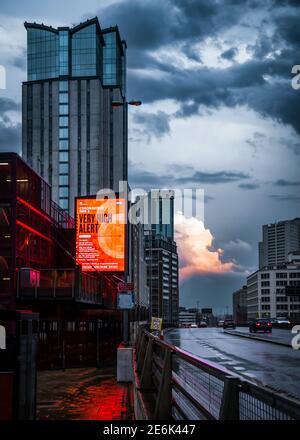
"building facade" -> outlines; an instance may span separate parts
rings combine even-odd
[[[248,319],[253,319],[263,317],[275,318],[281,316],[289,317],[291,321],[296,322],[300,320],[300,263],[298,259],[290,255],[287,263],[282,264],[265,266],[249,276],[247,279],[247,311]]]
[[[288,261],[288,256],[290,252],[296,252],[300,250],[300,218],[296,218],[292,220],[281,221],[271,224],[263,225],[262,230],[262,240],[259,244],[259,268],[270,265],[283,263]]]
[[[237,325],[244,324],[248,323],[247,322],[247,286],[243,286],[242,288],[233,293],[233,318]]]
[[[96,270],[92,273],[83,272],[76,263],[75,252],[75,230],[74,219],[51,199],[51,186],[40,176],[16,153],[0,153],[0,311],[11,312],[30,310],[39,315],[38,366],[46,369],[96,365],[101,360],[97,358],[97,352],[102,354],[102,358],[114,359],[116,349],[122,338],[121,327],[121,313],[117,308],[118,279],[99,274]]]
[[[117,27],[101,30],[97,17],[72,28],[64,27],[56,29],[42,24],[25,23],[27,34],[28,64],[27,80],[22,87],[22,144],[23,158],[43,177],[52,185],[53,200],[73,215],[73,201],[76,196],[95,194],[101,189],[108,188],[118,192],[120,180],[127,181],[128,156],[127,145],[126,63],[126,43],[122,41]],[[111,104],[115,101],[123,104],[116,108]]]
[[[156,190],[150,192],[147,197],[142,197],[140,205],[145,223],[144,227],[145,245],[145,254],[147,266],[147,282],[149,289],[151,315],[155,317],[162,317],[165,324],[178,325],[179,299],[178,264],[178,258],[176,242],[174,240],[174,191],[170,190]]]
[[[147,267],[145,255],[145,246],[144,227],[141,223],[136,225],[131,225],[131,243],[132,241],[131,250],[131,278],[134,285],[134,290],[136,297],[136,305],[141,308],[149,309],[150,300],[149,295],[149,289],[147,281]]]
[[[178,322],[180,327],[188,327],[192,324],[194,324],[198,325],[198,321],[197,312],[185,311],[180,311],[179,314]]]
[[[178,325],[178,307],[179,297],[178,274],[178,260],[177,247],[175,242],[165,237],[157,235],[150,230],[145,230],[145,251],[147,267],[147,279],[150,295],[150,305],[151,315],[155,317],[163,317],[164,323]]]

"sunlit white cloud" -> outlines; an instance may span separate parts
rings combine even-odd
[[[175,233],[181,265],[180,270],[180,279],[182,281],[189,277],[201,274],[207,274],[212,273],[217,274],[229,272],[233,271],[236,265],[233,261],[223,262],[221,257],[223,253],[223,249],[213,249],[213,242],[214,238],[210,230],[206,229],[203,222],[194,217],[190,218],[186,218],[183,214],[179,212],[175,214]]]

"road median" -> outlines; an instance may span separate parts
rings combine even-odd
[[[224,330],[224,333],[246,338],[256,340],[263,342],[266,342],[278,345],[289,347],[291,347],[291,343],[289,343],[272,339],[267,339],[266,337],[250,334],[245,333],[237,330]]]

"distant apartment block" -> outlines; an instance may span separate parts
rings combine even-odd
[[[300,263],[299,254],[289,254],[287,263],[265,266],[249,276],[247,279],[247,311],[248,319],[252,319],[260,317],[266,317],[275,318],[281,316],[289,317],[293,321],[298,321],[300,317]]]
[[[281,221],[275,223],[263,225],[262,230],[262,240],[259,244],[259,268],[270,265],[283,263],[288,261],[288,256],[290,252],[296,252],[300,250],[300,218],[294,218],[296,219]]]

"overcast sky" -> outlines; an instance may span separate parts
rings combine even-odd
[[[300,189],[300,105],[300,92],[291,88],[292,66],[300,63],[300,1],[212,0],[128,0],[74,2],[65,0],[40,1],[36,0],[18,1],[1,0],[0,13],[0,46],[1,62],[7,70],[7,90],[0,90],[0,149],[19,151],[21,143],[20,110],[21,82],[26,79],[26,34],[23,24],[24,20],[41,22],[55,26],[76,24],[85,19],[98,15],[101,27],[118,24],[122,35],[128,45],[128,98],[142,99],[143,107],[131,110],[129,135],[130,183],[146,189],[160,187],[203,188],[205,192],[205,222],[182,217],[177,229],[177,238],[181,262],[181,304],[193,307],[198,300],[202,307],[214,307],[218,313],[232,304],[231,293],[246,282],[246,276],[258,267],[257,243],[261,237],[261,224],[299,216]]]

